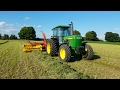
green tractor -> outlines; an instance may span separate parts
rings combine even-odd
[[[51,36],[51,38],[47,40],[46,48],[47,54],[51,56],[55,56],[58,55],[60,59],[61,60],[67,62],[71,60],[71,56],[80,55],[81,55],[83,59],[90,60],[92,59],[94,52],[93,54],[93,50],[91,46],[87,44],[86,43],[88,42],[83,42],[82,36],[78,35],[73,35],[73,23],[71,22],[72,23],[67,26],[60,25],[55,27],[51,30],[53,30],[53,36]]]

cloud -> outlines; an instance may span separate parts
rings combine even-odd
[[[0,32],[2,35],[6,34],[10,35],[11,34],[15,34],[17,36],[20,29],[20,27],[15,27],[18,25],[10,23],[7,23],[3,21],[1,22],[0,23]]]
[[[27,26],[31,26],[36,28],[40,28],[42,26],[40,25],[28,25],[24,23],[22,24],[16,23],[18,22],[14,23],[9,23],[2,21],[0,21],[0,32],[2,35],[6,34],[10,35],[13,34],[17,36],[18,38],[18,33],[22,27]],[[36,29],[35,28],[35,30],[36,30]],[[40,35],[41,35],[41,34],[40,33]]]
[[[102,40],[106,39],[105,38],[105,35],[98,35],[98,38]]]
[[[1,22],[0,23],[0,27],[1,27],[6,23],[3,21]]]
[[[23,27],[25,26],[28,27],[32,27],[30,26],[34,27],[36,25],[31,25],[23,24],[22,28]]]
[[[13,27],[9,27],[9,29],[15,28]]]
[[[114,30],[119,30],[119,28],[115,28]]]
[[[23,26],[27,26],[25,23]]]
[[[4,34],[9,34],[7,35],[13,34],[17,35],[18,30],[14,28],[10,28],[12,29],[5,29],[1,30],[1,33]]]
[[[6,26],[10,26],[11,27],[15,25],[11,24],[5,24]]]
[[[39,25],[37,27],[39,28],[43,26]]]
[[[22,26],[20,24],[17,23],[14,25],[18,26]]]
[[[30,19],[30,17],[25,17],[24,20],[26,20]]]

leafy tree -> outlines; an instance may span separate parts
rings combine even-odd
[[[118,42],[119,40],[119,34],[110,32],[106,32],[105,35],[105,40],[111,42]]]
[[[81,33],[79,31],[75,30],[73,30],[73,35],[81,35]]]
[[[95,31],[88,31],[85,36],[86,41],[87,40],[96,41],[100,40],[97,38],[97,35]]]
[[[20,32],[18,34],[21,40],[22,39],[26,39],[26,35],[27,31],[26,27],[22,27],[24,28],[21,28]]]
[[[2,36],[0,33],[0,38],[1,40]]]
[[[27,31],[28,31],[26,35],[27,38],[30,39],[35,39],[36,37],[36,33],[33,27],[27,27]]]
[[[28,27],[24,26],[26,27],[21,28],[20,32],[18,34],[21,40],[22,39],[35,39],[36,37],[36,33],[33,27]]]
[[[118,42],[119,40],[119,34],[117,33],[113,33],[114,39],[113,37],[113,42]]]
[[[120,43],[120,36],[118,40]]]
[[[82,41],[85,41],[85,37],[82,37]]]
[[[9,39],[9,35],[7,34],[3,34],[5,35],[1,38],[5,40]]]
[[[11,34],[10,39],[17,39],[17,37],[13,34]]]

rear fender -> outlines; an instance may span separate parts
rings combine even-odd
[[[88,42],[82,42],[82,46],[84,46],[85,48],[85,44]]]

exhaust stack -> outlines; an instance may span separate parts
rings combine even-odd
[[[74,31],[73,23],[71,21],[71,35],[73,35],[73,29]]]
[[[69,23],[70,29],[70,35],[73,35],[73,31],[74,29],[72,21],[70,25]]]

